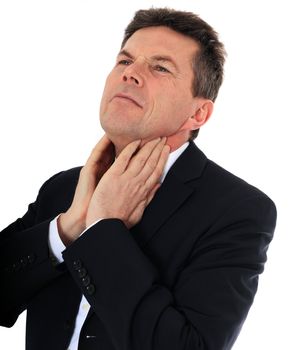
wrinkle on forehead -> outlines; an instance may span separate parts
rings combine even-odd
[[[149,49],[157,49],[158,51],[152,54],[158,55],[160,50],[163,50],[162,55],[173,54],[175,55],[181,52],[185,53],[189,53],[195,54],[199,49],[199,44],[192,38],[184,35],[175,31],[170,28],[163,26],[156,27],[149,27],[143,28],[138,30],[130,36],[122,48],[126,50],[131,47],[131,43],[135,48],[139,48],[143,49],[147,47]]]

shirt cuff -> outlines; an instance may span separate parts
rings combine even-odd
[[[51,255],[53,256],[58,264],[62,263],[64,260],[62,256],[62,252],[66,249],[66,247],[63,243],[59,235],[57,225],[57,220],[59,216],[59,214],[57,217],[50,222],[49,229],[48,243]]]
[[[66,247],[63,243],[59,235],[57,224],[58,217],[61,215],[59,214],[56,218],[51,221],[49,227],[49,231],[48,242],[50,253],[54,259],[53,260],[58,264],[62,263],[64,260],[62,256],[62,252],[66,249]],[[93,223],[83,231],[80,235],[80,236],[89,229],[103,219],[98,219],[97,221]]]
[[[102,220],[104,220],[102,218],[97,220],[84,230],[80,235],[81,236],[83,234],[93,226]]]

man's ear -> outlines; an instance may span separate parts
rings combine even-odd
[[[198,103],[197,105],[198,105],[194,114],[194,115],[190,116],[181,127],[179,130],[194,130],[198,129],[206,123],[209,119],[213,111],[214,103],[210,100],[201,99]]]

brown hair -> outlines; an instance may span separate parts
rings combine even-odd
[[[219,41],[217,32],[208,24],[197,15],[190,12],[180,11],[167,8],[151,8],[146,10],[140,10],[135,13],[134,17],[128,25],[125,30],[124,36],[121,47],[123,47],[127,41],[137,30],[148,27],[157,26],[165,26],[175,31],[191,38],[199,44],[199,51],[193,59],[193,64],[194,80],[192,86],[192,90],[193,96],[203,97],[215,101],[220,87],[223,80],[223,67],[225,60],[226,53],[223,44]],[[194,130],[191,134],[191,140],[197,137],[199,130]]]

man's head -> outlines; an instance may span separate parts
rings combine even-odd
[[[199,129],[208,119],[212,112],[213,104],[216,98],[223,79],[223,67],[225,56],[223,44],[219,42],[217,34],[210,26],[196,15],[188,12],[177,11],[164,8],[160,9],[139,10],[126,28],[124,37],[115,67],[108,76],[100,108],[100,117],[102,126],[113,142],[120,143],[124,145],[137,138],[148,140],[158,136],[167,136],[172,142],[171,147],[176,148],[190,137],[195,138]]]

